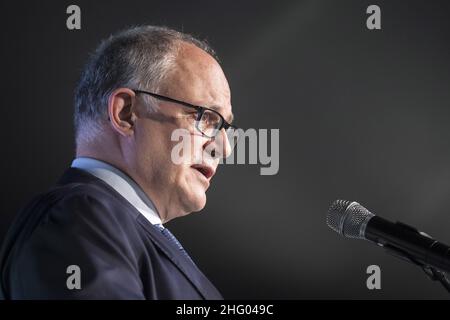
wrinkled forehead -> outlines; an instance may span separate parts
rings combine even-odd
[[[209,107],[216,109],[223,114],[225,118],[231,117],[231,95],[229,85],[222,69],[216,60],[206,52],[195,46],[190,44],[182,44],[176,58],[175,65],[166,78],[165,95],[197,105]]]

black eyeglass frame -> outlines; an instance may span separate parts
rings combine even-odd
[[[147,94],[156,98],[162,100],[179,104],[196,110],[197,114],[196,121],[196,129],[204,136],[209,138],[213,138],[223,129],[227,130],[230,128],[236,130],[239,128],[227,122],[221,114],[217,111],[213,109],[207,107],[194,105],[189,103],[158,94],[142,90],[136,89],[131,89],[137,94]],[[221,121],[221,125],[217,128],[216,134],[212,136],[205,134],[199,127],[200,121],[203,115],[206,110],[207,110],[216,114],[220,117]]]

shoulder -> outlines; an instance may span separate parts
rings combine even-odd
[[[104,235],[113,238],[124,236],[136,227],[136,218],[139,213],[123,198],[113,190],[99,184],[89,183],[72,183],[54,187],[50,190],[35,197],[22,211],[16,219],[14,228],[16,233],[20,233],[26,238],[32,238],[38,233],[42,236],[52,233],[58,234],[63,238],[69,235],[83,236],[100,232]]]
[[[70,257],[79,259],[96,260],[95,256],[105,256],[107,251],[111,260],[120,255],[124,259],[134,259],[133,248],[140,246],[141,241],[137,222],[134,216],[134,212],[112,193],[97,186],[95,184],[82,184],[66,185],[55,188],[37,197],[19,216],[10,232],[11,246],[16,254],[16,264],[40,261],[54,261],[58,257],[65,259]]]
[[[88,221],[99,224],[115,225],[119,226],[135,220],[137,213],[133,206],[112,189],[102,185],[85,183],[74,183],[55,188],[49,192],[50,198],[50,202],[46,214],[51,219],[58,219],[69,222],[81,221]]]

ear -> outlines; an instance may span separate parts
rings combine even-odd
[[[112,92],[108,100],[108,109],[109,119],[112,126],[114,130],[123,136],[131,136],[134,132],[134,124],[136,117],[134,110],[136,106],[136,96],[133,90],[126,88],[118,88]]]

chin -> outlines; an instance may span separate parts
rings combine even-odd
[[[205,207],[206,203],[206,195],[203,191],[191,190],[190,190],[189,194],[186,194],[185,200],[184,202],[186,210],[187,213],[200,211],[201,210]]]

